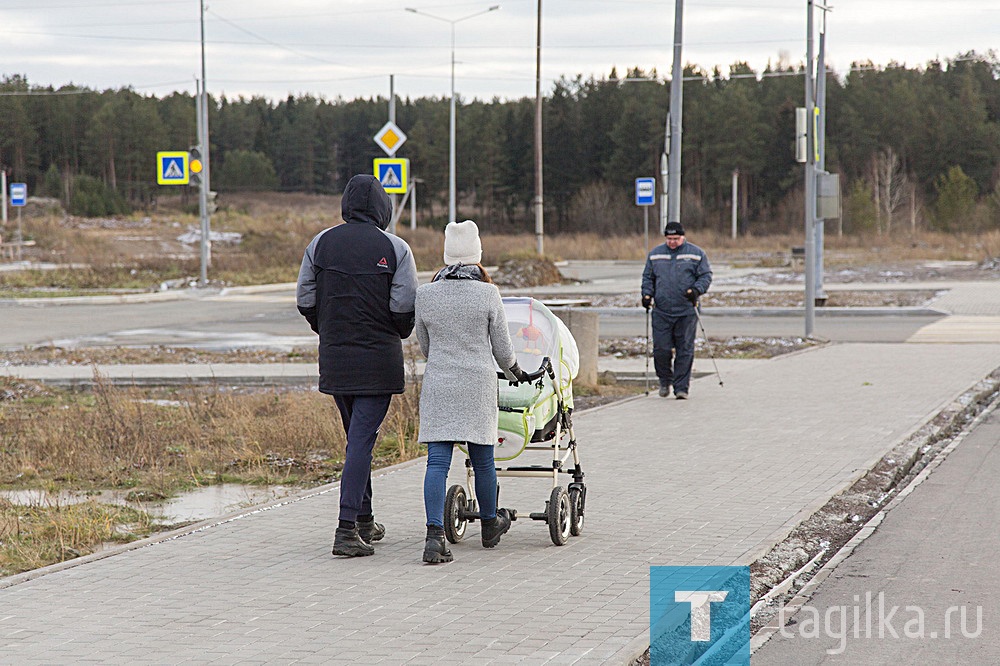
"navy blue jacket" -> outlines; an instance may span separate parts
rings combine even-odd
[[[694,307],[685,295],[688,289],[696,289],[699,295],[706,293],[712,281],[712,271],[706,254],[701,248],[685,241],[673,251],[664,243],[650,250],[643,272],[641,294],[653,296],[656,310],[670,316],[681,316],[695,314]]]
[[[347,184],[342,201],[342,215],[346,223],[318,233],[305,250],[298,279],[296,299],[298,309],[319,336],[319,390],[327,394],[366,395],[401,393],[405,390],[404,366],[401,340],[409,336],[413,329],[415,295],[418,284],[415,263],[409,247],[402,239],[386,232],[391,216],[391,202],[378,180],[370,175],[357,175]]]

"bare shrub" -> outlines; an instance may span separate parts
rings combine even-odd
[[[578,231],[611,234],[617,233],[622,229],[621,220],[632,218],[634,211],[622,194],[621,188],[613,186],[609,183],[602,181],[584,186],[574,197],[570,205],[570,216],[574,229]]]

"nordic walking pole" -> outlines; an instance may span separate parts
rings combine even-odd
[[[711,350],[711,346],[700,316],[700,308],[696,304],[695,309],[697,321],[700,327],[711,359],[716,373],[718,377],[720,386],[724,386],[714,355]]]
[[[644,351],[645,361],[645,393],[648,397],[649,391],[649,361],[650,353],[649,349],[650,337],[650,326],[651,312],[649,308],[646,308],[646,327],[645,331],[646,335]]]

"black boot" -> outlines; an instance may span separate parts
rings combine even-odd
[[[353,557],[374,555],[375,551],[374,547],[362,539],[359,535],[357,526],[353,528],[344,528],[338,527],[336,531],[332,553],[334,555]]]
[[[453,556],[447,546],[443,529],[435,526],[428,526],[423,555],[423,562],[431,564],[445,563],[453,561]]]
[[[374,521],[373,517],[367,519],[359,517],[357,521],[357,527],[359,535],[366,543],[371,544],[384,538],[385,534],[385,529],[383,525]]]
[[[501,536],[507,532],[511,526],[511,519],[508,510],[504,508],[499,508],[495,518],[482,521],[482,543],[485,548],[493,548],[499,543]]]

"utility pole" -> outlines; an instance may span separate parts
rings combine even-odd
[[[827,111],[826,98],[826,69],[825,60],[826,16],[830,8],[820,3],[819,8],[822,12],[819,36],[819,49],[817,67],[817,85],[816,92],[818,113],[817,124],[817,173],[825,173],[825,127]],[[815,278],[815,297],[820,304],[825,304],[827,297],[824,288],[824,251],[825,219],[819,217],[816,221],[815,236],[816,249]]]
[[[681,172],[682,124],[683,66],[682,61],[682,26],[683,0],[675,0],[675,11],[673,57],[670,94],[670,112],[668,118],[668,127],[667,148],[669,157],[667,185],[668,222],[680,222]]]
[[[670,137],[669,112],[668,114],[665,135],[664,150],[661,155],[660,164],[661,185],[660,206],[660,230],[662,234],[666,224],[668,216],[668,199],[669,177],[668,156],[670,149]],[[648,251],[648,240],[646,250]]]
[[[418,183],[424,182],[422,179],[411,177],[409,182],[410,204],[410,229],[414,231],[417,227],[416,222],[417,200],[417,189]]]
[[[731,236],[733,240],[736,240],[738,232],[738,186],[739,170],[735,168],[732,174],[732,178],[731,197],[732,201],[731,222]]]
[[[544,205],[543,190],[542,107],[541,84],[541,34],[542,0],[537,0],[536,58],[535,105],[535,196],[534,200],[535,218],[536,250],[539,257],[544,256]]]
[[[208,105],[205,48],[205,30],[204,23],[205,5],[204,0],[200,0],[201,62],[201,81],[197,88],[196,107],[197,132],[199,148],[203,164],[203,170],[200,176],[199,199],[199,211],[201,223],[201,268],[199,286],[206,287],[208,282],[207,272],[210,261],[211,252],[210,237],[210,215],[208,203],[210,188],[210,166],[208,131]]]
[[[804,170],[805,245],[804,290],[805,318],[805,337],[810,339],[813,335],[815,318],[815,276],[816,256],[815,233],[816,205],[816,172],[815,101],[813,88],[813,18],[814,0],[807,0],[807,51],[805,67],[806,150],[806,158]]]

